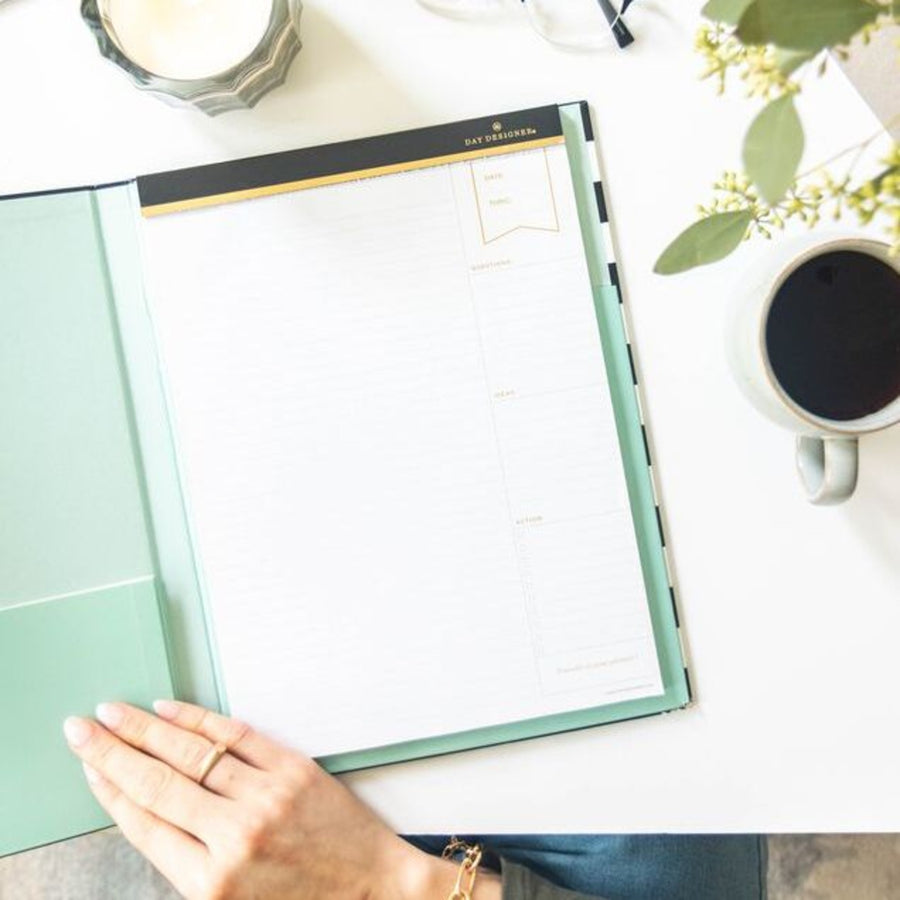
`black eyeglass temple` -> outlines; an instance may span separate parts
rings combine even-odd
[[[634,38],[622,19],[622,16],[633,0],[622,0],[621,7],[618,12],[609,0],[598,0],[599,5],[610,26],[613,35],[619,48],[623,49],[634,42]]]
[[[621,17],[634,0],[622,0],[618,13],[609,0],[597,0],[600,7],[608,23],[619,48],[623,49],[634,42],[634,38]],[[523,4],[527,0],[522,0]]]

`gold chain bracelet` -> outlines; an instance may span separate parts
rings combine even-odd
[[[477,875],[477,870],[482,858],[482,848],[480,844],[471,845],[458,839],[454,836],[443,850],[442,858],[449,860],[461,852],[463,856],[454,887],[448,896],[447,900],[471,900]]]

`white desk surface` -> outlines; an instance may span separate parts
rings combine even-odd
[[[639,42],[627,54],[577,55],[554,49],[536,36],[521,17],[505,24],[481,25],[441,19],[408,0],[305,0],[304,48],[285,85],[253,110],[211,120],[191,111],[176,111],[134,90],[122,75],[100,58],[72,0],[11,0],[0,5],[0,74],[3,104],[0,134],[0,193],[114,180],[139,173],[327,142],[552,102],[588,98],[594,109],[647,405],[696,698],[694,708],[665,716],[352,775],[348,781],[401,831],[517,832],[521,831],[827,831],[900,830],[900,466],[900,427],[862,440],[860,485],[853,500],[838,508],[813,508],[802,497],[793,468],[793,437],[762,419],[738,394],[725,365],[722,335],[727,302],[743,270],[769,248],[757,242],[716,266],[668,280],[651,274],[659,250],[687,222],[722,168],[735,165],[751,109],[737,88],[724,99],[696,77],[702,65],[691,49],[700,3],[641,2],[634,7]],[[821,83],[811,83],[800,101],[808,132],[808,162],[820,161],[877,129],[876,120],[835,70]],[[434,687],[435,703],[455,703],[449,678]]]

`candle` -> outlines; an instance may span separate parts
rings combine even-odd
[[[155,75],[169,79],[188,80],[210,78],[228,70],[251,55],[265,34],[272,14],[273,0],[107,0],[102,6],[106,28],[112,33],[122,52],[140,67]]]

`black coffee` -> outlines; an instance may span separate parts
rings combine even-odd
[[[888,264],[868,254],[842,249],[809,259],[789,275],[773,299],[766,326],[765,341],[773,372],[786,393],[800,406],[819,416],[837,420],[856,419],[878,411],[900,396],[900,275]]]

